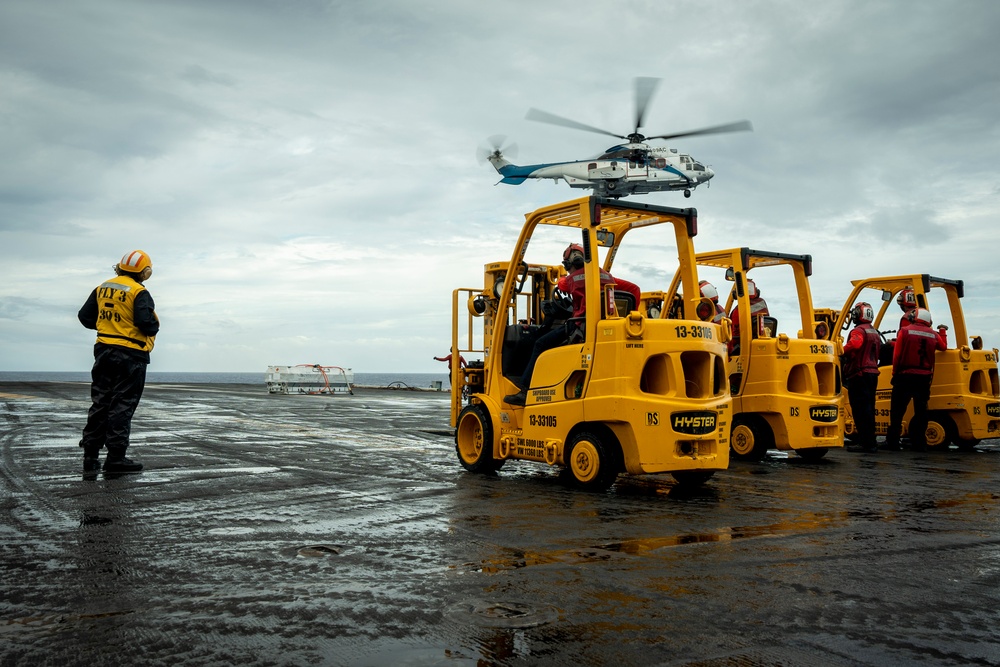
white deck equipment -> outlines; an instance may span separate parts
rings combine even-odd
[[[353,395],[354,375],[352,370],[336,366],[324,366],[317,364],[302,364],[293,366],[269,366],[266,375],[266,383],[269,394],[328,394],[345,393]]]

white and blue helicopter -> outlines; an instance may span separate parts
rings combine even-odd
[[[659,78],[639,77],[635,79],[636,97],[635,131],[627,135],[621,135],[536,109],[529,109],[526,119],[617,137],[628,142],[608,148],[602,155],[587,159],[520,166],[512,163],[505,157],[504,150],[511,154],[515,146],[501,147],[504,137],[490,137],[492,152],[487,148],[479,148],[479,161],[488,161],[502,177],[499,183],[518,185],[529,179],[544,179],[563,180],[572,188],[592,188],[597,195],[615,197],[654,192],[682,190],[687,198],[695,188],[707,182],[715,175],[714,171],[688,155],[671,148],[650,146],[645,141],[660,139],[664,140],[692,136],[752,130],[752,124],[747,120],[684,132],[646,137],[640,133],[646,108],[658,83]]]

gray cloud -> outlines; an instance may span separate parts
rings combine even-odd
[[[430,357],[448,348],[451,289],[481,284],[484,263],[508,259],[525,211],[583,194],[549,182],[497,187],[495,171],[475,161],[475,148],[492,134],[508,134],[525,163],[580,158],[603,151],[614,139],[525,121],[525,110],[535,106],[616,132],[631,130],[633,76],[663,76],[645,123],[654,134],[750,118],[756,132],[677,140],[676,147],[710,164],[719,175],[687,201],[674,194],[647,195],[643,201],[699,208],[701,250],[743,245],[815,256],[814,295],[826,306],[846,296],[850,278],[912,270],[967,279],[969,317],[992,346],[1000,339],[995,313],[992,229],[997,218],[998,80],[1000,6],[982,2],[730,1],[694,6],[635,1],[581,12],[577,3],[347,2],[13,2],[0,5],[0,211],[0,369],[84,369],[92,336],[75,323],[75,310],[122,252],[138,246],[152,253],[156,274],[149,284],[164,322],[153,365],[158,370],[260,370],[270,363],[331,362],[364,371],[439,371]],[[662,289],[675,268],[666,256],[628,258],[619,271],[648,289]]]

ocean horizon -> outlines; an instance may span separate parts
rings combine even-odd
[[[256,385],[265,386],[265,372],[179,372],[147,371],[147,384],[191,383]],[[364,373],[354,371],[354,385],[360,387],[371,387],[432,388],[435,382],[441,382],[444,388],[450,387],[449,373]],[[0,382],[91,382],[90,371],[0,371]]]

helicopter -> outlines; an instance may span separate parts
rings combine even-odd
[[[571,188],[592,188],[596,195],[616,198],[629,195],[663,191],[683,191],[685,197],[690,197],[693,190],[713,178],[716,172],[690,156],[673,148],[649,146],[646,141],[674,139],[683,137],[753,130],[752,124],[746,120],[688,131],[647,137],[640,132],[647,107],[660,79],[651,77],[636,77],[635,82],[635,129],[628,135],[618,134],[533,108],[528,111],[525,119],[602,134],[626,140],[623,144],[614,145],[599,155],[589,159],[518,166],[508,160],[504,152],[512,156],[516,146],[501,147],[504,137],[490,137],[492,151],[484,147],[479,148],[480,162],[488,161],[502,177],[499,183],[518,185],[529,179],[564,180]]]

